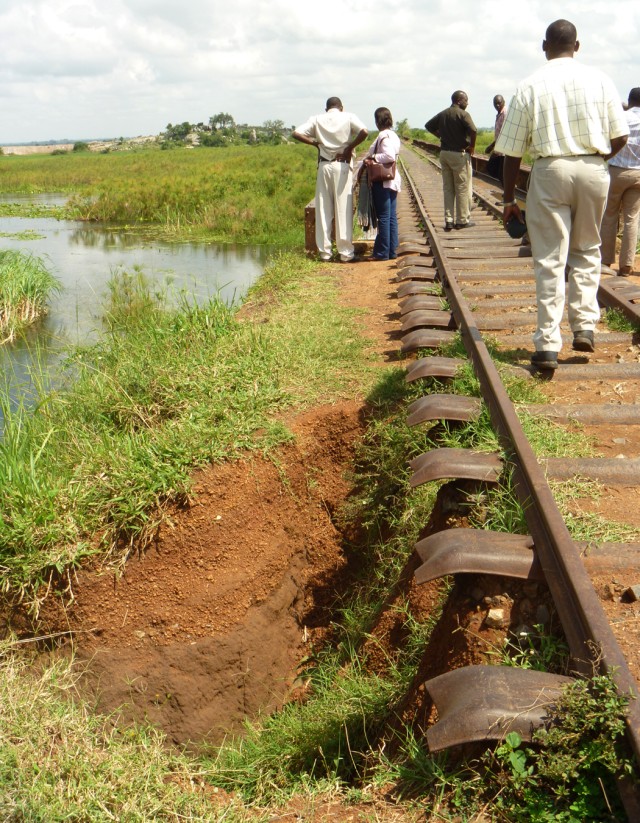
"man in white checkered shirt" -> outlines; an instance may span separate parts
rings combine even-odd
[[[629,131],[619,97],[611,80],[600,71],[583,65],[572,58],[579,48],[575,26],[567,20],[557,20],[548,27],[542,46],[548,62],[518,85],[495,149],[505,155],[503,220],[505,224],[512,218],[522,220],[522,215],[514,197],[516,180],[522,156],[528,151],[534,160],[526,203],[526,219],[534,262],[538,312],[532,366],[549,371],[558,367],[557,356],[562,347],[561,324],[565,299],[565,268],[568,276],[568,317],[573,336],[573,349],[594,352],[594,330],[599,317],[597,295],[600,273],[600,225],[606,201],[609,179],[606,162],[625,145]]]

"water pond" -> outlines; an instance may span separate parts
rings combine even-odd
[[[123,231],[115,231],[82,223],[44,218],[0,217],[0,249],[21,249],[44,259],[46,266],[62,284],[61,293],[52,297],[49,314],[32,329],[26,339],[0,347],[0,365],[14,401],[20,393],[20,385],[28,391],[33,356],[36,349],[40,365],[52,365],[66,346],[95,339],[99,335],[108,282],[119,271],[141,270],[149,281],[177,296],[182,290],[201,301],[217,295],[229,304],[239,301],[262,272],[269,252],[268,247],[193,243],[172,244],[143,238]],[[26,196],[2,195],[0,201],[63,205],[66,198],[54,195]]]

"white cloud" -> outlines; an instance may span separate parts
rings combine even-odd
[[[1,142],[159,133],[168,122],[201,121],[220,111],[230,111],[238,121],[257,123],[276,118],[295,125],[322,109],[326,97],[336,94],[372,127],[375,107],[388,104],[397,120],[406,117],[414,127],[448,104],[452,90],[463,87],[471,97],[469,110],[478,125],[490,127],[493,121],[492,96],[498,92],[509,98],[517,82],[545,59],[540,48],[546,25],[561,14],[576,23],[581,43],[579,59],[608,71],[623,98],[640,80],[636,75],[635,51],[639,33],[635,0],[619,0],[615,3],[569,0],[562,9],[541,0],[488,0],[480,5],[469,0],[387,0],[383,7],[371,7],[369,0],[327,0],[320,6],[289,0],[260,4],[252,0],[191,0],[190,4],[169,0],[35,0],[0,0],[0,25],[4,38],[0,59]]]

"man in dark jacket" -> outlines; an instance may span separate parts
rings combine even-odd
[[[458,90],[453,93],[451,106],[432,117],[425,125],[426,129],[440,139],[441,143],[440,159],[442,174],[445,216],[445,231],[470,227],[474,225],[470,220],[471,198],[470,189],[472,171],[471,166],[471,155],[475,148],[477,129],[471,117],[466,110],[468,103],[468,95],[463,91]]]

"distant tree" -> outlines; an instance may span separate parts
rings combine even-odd
[[[396,123],[396,132],[398,136],[404,139],[408,139],[411,135],[411,129],[408,122],[408,118],[404,118]]]
[[[88,143],[81,141],[76,141],[73,146],[73,152],[85,152],[89,151],[89,147]]]
[[[209,118],[209,123],[212,130],[225,129],[235,129],[235,121],[232,115],[224,112],[221,112]]]
[[[177,142],[184,141],[188,134],[192,131],[192,125],[186,121],[181,124],[177,125],[168,124],[163,134],[165,140],[173,142]]]
[[[282,138],[282,133],[285,127],[283,120],[268,120],[263,123],[263,129],[265,130],[268,141],[274,143],[280,143]]]

